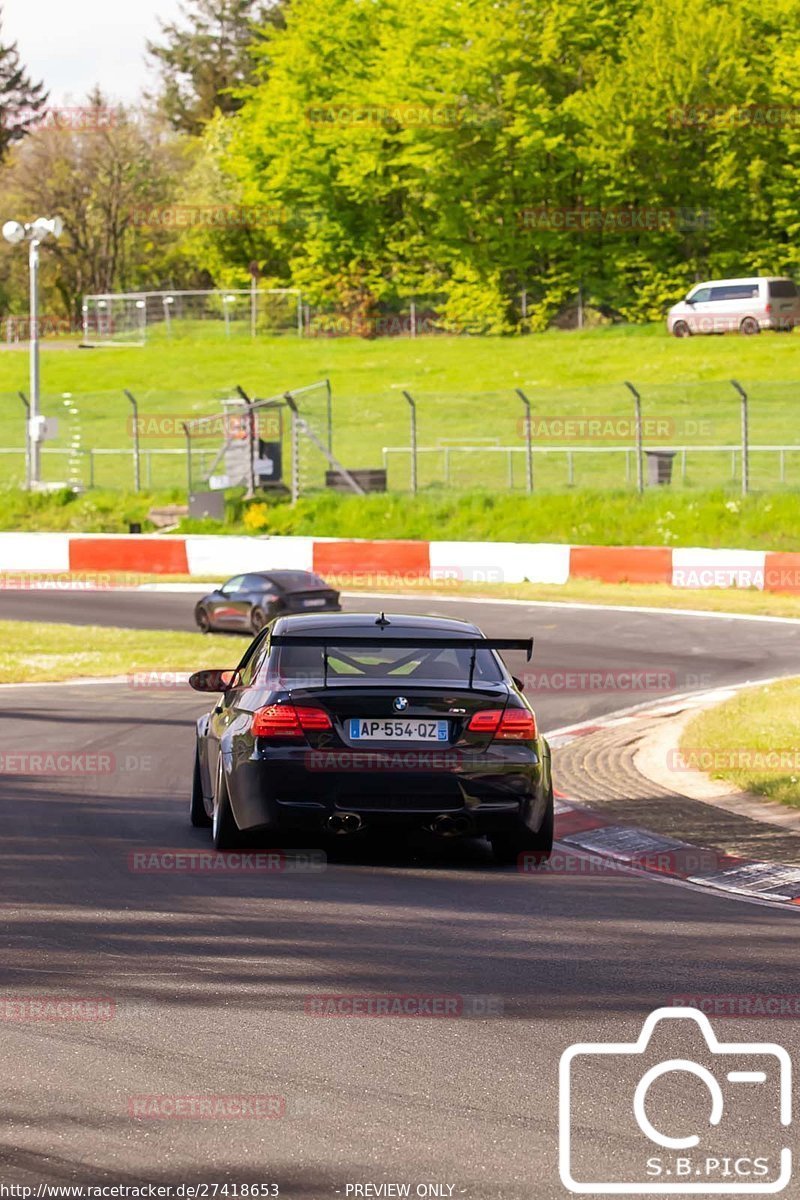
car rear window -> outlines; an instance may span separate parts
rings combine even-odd
[[[718,286],[711,289],[711,302],[716,301],[750,299],[758,297],[758,284],[732,284]]]
[[[282,591],[289,592],[321,588],[325,588],[329,586],[323,579],[311,572],[304,572],[278,571],[262,577],[266,582],[271,583]]]
[[[798,294],[797,286],[792,280],[774,280],[769,282],[769,291],[770,297],[779,299],[788,298],[796,298]]]
[[[426,648],[422,639],[418,648],[363,646],[329,647],[327,677],[329,683],[353,684],[384,683],[436,683],[465,684],[469,681],[472,652],[469,648]],[[284,645],[273,650],[262,671],[260,682],[277,679],[285,686],[321,684],[323,679],[323,649],[317,646],[288,647]],[[474,682],[499,683],[503,678],[503,673],[493,651],[480,649],[476,652]]]

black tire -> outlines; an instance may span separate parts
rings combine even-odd
[[[760,333],[760,327],[756,319],[752,317],[745,317],[740,324],[739,329],[740,334],[747,336],[751,336]]]
[[[190,806],[190,819],[192,826],[208,828],[213,824],[206,811],[203,799],[201,781],[201,774],[199,754],[199,750],[196,747]]]
[[[687,322],[680,320],[674,323],[672,332],[674,337],[682,338],[691,336],[692,332]]]
[[[264,628],[268,621],[268,617],[264,610],[259,607],[255,607],[251,613],[251,630],[255,636]]]
[[[211,630],[211,623],[209,614],[204,608],[200,607],[196,609],[195,614],[196,622],[201,633],[208,634]]]
[[[221,761],[218,772],[212,824],[212,836],[215,849],[224,851],[237,849],[242,844],[242,836],[235,821],[231,807]]]
[[[490,839],[495,860],[502,865],[516,865],[521,854],[532,856],[540,865],[550,858],[553,846],[554,826],[554,808],[553,795],[551,790],[546,814],[539,831],[535,833],[526,828],[517,833],[497,835],[493,835]]]

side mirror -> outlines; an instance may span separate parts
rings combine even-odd
[[[690,306],[694,306],[695,302],[695,300],[687,297],[684,302]]]
[[[238,685],[240,678],[238,669],[227,670],[213,669],[207,669],[192,674],[189,679],[189,686],[198,692],[211,693],[222,693]]]
[[[517,688],[521,691],[524,691],[524,684],[517,676],[512,676],[512,681]]]

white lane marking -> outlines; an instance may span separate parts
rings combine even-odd
[[[634,612],[648,614],[762,622],[795,625],[800,624],[800,618],[795,618],[753,614],[746,614],[677,608],[606,604],[589,602],[546,600],[532,600],[466,596],[446,596],[434,593],[418,596],[408,593],[376,592],[353,592],[343,591],[340,595],[350,598],[414,600],[429,600],[438,602],[500,605],[504,606],[558,608],[578,610],[609,611],[624,613]]]

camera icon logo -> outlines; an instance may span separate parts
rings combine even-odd
[[[706,1015],[692,1008],[659,1008],[648,1016],[635,1043],[575,1043],[562,1054],[559,1071],[559,1170],[562,1183],[570,1192],[599,1195],[661,1195],[665,1194],[738,1195],[777,1194],[790,1183],[793,1152],[784,1144],[791,1119],[792,1066],[788,1051],[774,1043],[720,1043]],[[658,1056],[659,1043],[672,1047],[676,1039],[690,1044],[693,1057]]]

